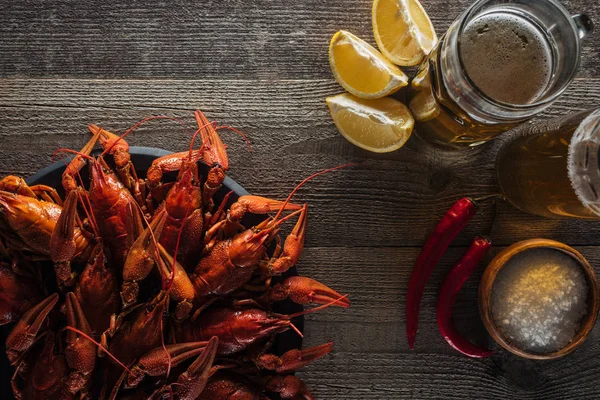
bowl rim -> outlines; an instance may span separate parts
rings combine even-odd
[[[594,269],[583,255],[573,248],[563,243],[549,239],[530,239],[515,243],[498,253],[487,266],[480,282],[478,295],[479,299],[479,312],[485,327],[490,335],[501,347],[518,356],[529,359],[538,360],[548,360],[562,357],[570,353],[580,346],[587,338],[595,325],[600,305],[600,294],[598,290],[598,280]],[[532,248],[550,248],[559,250],[574,258],[582,268],[588,285],[588,310],[577,333],[565,347],[556,351],[548,353],[535,353],[524,350],[511,343],[504,335],[496,323],[493,315],[491,298],[494,283],[497,276],[500,271],[512,257]]]
[[[75,156],[69,154],[64,161],[57,161],[39,170],[29,177],[25,179],[28,185],[32,185],[41,180],[48,175],[56,172],[61,169],[65,169],[65,161],[70,160]],[[174,152],[159,148],[140,146],[129,146],[129,152],[131,155],[152,157],[156,158],[175,153]],[[223,185],[234,191],[238,196],[249,195],[250,193],[235,181],[226,175]],[[99,154],[102,150],[94,150],[91,154]]]
[[[66,167],[66,163],[75,156],[69,155],[65,159],[57,161],[33,174],[25,180],[28,185],[33,185],[42,182],[52,176],[60,176]],[[272,349],[276,354],[280,355],[293,348],[302,348],[304,341],[294,331],[287,331],[278,335],[274,341]],[[147,159],[160,157],[174,153],[174,152],[159,148],[139,146],[129,146],[129,152],[134,160],[137,157],[142,157]],[[217,197],[221,191],[232,191],[238,197],[251,194],[230,177],[226,176],[221,189],[217,193]],[[286,300],[280,303],[280,307],[289,309],[291,314],[304,310],[304,306],[297,304],[291,304],[291,300]],[[305,329],[305,319],[303,314],[293,319],[294,324],[299,331],[303,333]],[[299,275],[296,267],[293,267],[280,277],[285,278],[289,276]],[[97,149],[91,152],[95,155],[100,154],[103,150]]]

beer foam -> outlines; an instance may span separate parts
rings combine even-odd
[[[519,105],[532,103],[543,94],[550,81],[552,65],[552,51],[547,38],[533,23],[524,17],[504,11],[488,13],[477,17],[466,26],[461,35],[461,56],[465,70],[473,83],[486,95],[498,101]]]

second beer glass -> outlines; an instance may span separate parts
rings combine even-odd
[[[497,158],[496,167],[498,182],[501,190],[508,201],[521,210],[546,217],[560,217],[600,219],[600,109],[597,109],[532,125],[520,127],[510,134],[516,135],[500,151]]]
[[[428,141],[452,147],[465,147],[479,145],[544,110],[565,90],[575,75],[580,59],[580,41],[592,28],[591,22],[584,14],[573,17],[555,0],[479,0],[454,22],[421,66],[418,74],[411,84],[410,107],[417,121],[417,134]]]

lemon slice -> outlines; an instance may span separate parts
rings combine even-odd
[[[435,118],[440,114],[441,110],[435,98],[431,92],[419,92],[412,98],[409,104],[410,109],[413,114],[415,119],[420,122],[425,122]]]
[[[429,68],[427,65],[426,67],[422,69],[412,81],[411,85],[414,94],[409,103],[409,107],[412,112],[415,119],[420,122],[424,122],[435,118],[440,114],[441,110],[433,92],[430,79]]]
[[[372,22],[375,39],[380,50],[384,56],[397,65],[410,66],[419,64],[437,43],[437,37],[431,21],[418,0],[374,0],[372,11]]]
[[[402,147],[411,135],[414,124],[414,120],[409,110],[403,103],[391,98],[369,99],[362,99],[347,93],[334,96],[326,98],[333,119],[340,133],[349,141],[357,146],[372,152],[383,153],[394,151]]]
[[[420,68],[416,75],[411,82],[411,86],[413,89],[421,91],[426,89],[430,91],[432,87],[431,84],[431,77],[429,71],[429,64],[425,64],[423,68]]]
[[[368,99],[384,97],[395,92],[408,84],[408,78],[399,68],[387,60],[380,52],[363,40],[348,32],[343,30],[336,33],[332,38],[329,48],[329,59],[332,71],[339,84],[349,92],[359,97]]]

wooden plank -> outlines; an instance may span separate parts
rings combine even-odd
[[[459,294],[454,313],[457,328],[473,342],[498,349],[493,356],[484,360],[470,360],[450,348],[439,334],[435,319],[435,307],[438,290],[446,273],[464,249],[451,248],[434,272],[423,297],[419,329],[415,350],[409,351],[405,336],[405,292],[413,263],[419,249],[379,248],[311,248],[306,250],[298,267],[300,272],[328,284],[343,293],[349,292],[352,305],[346,310],[332,308],[306,316],[304,345],[311,346],[330,341],[336,342],[333,355],[314,363],[299,374],[313,391],[316,398],[373,399],[409,398],[424,399],[442,398],[461,399],[590,399],[600,397],[600,390],[594,382],[600,368],[597,361],[600,356],[600,325],[596,327],[582,347],[566,358],[543,363],[524,360],[512,355],[496,346],[488,336],[478,316],[477,301],[477,288],[485,264],[503,247],[495,246],[491,255],[487,257]],[[596,247],[577,247],[596,268],[600,274],[600,249]]]
[[[401,151],[380,155],[368,153],[351,145],[337,133],[323,100],[328,95],[338,92],[337,86],[328,80],[302,81],[293,80],[271,81],[234,80],[183,81],[177,80],[148,81],[144,80],[48,80],[0,79],[0,175],[12,173],[28,175],[51,162],[51,154],[60,147],[80,149],[88,138],[87,124],[93,122],[121,132],[138,120],[153,114],[167,114],[184,118],[191,130],[193,125],[192,109],[199,108],[218,121],[241,128],[252,139],[254,152],[249,153],[243,141],[232,134],[224,132],[223,137],[230,146],[231,166],[230,175],[253,193],[282,199],[301,179],[313,172],[350,161],[362,162],[361,166],[320,177],[299,192],[297,201],[307,201],[311,206],[310,230],[319,234],[309,235],[308,246],[420,246],[445,210],[459,197],[485,195],[495,191],[494,156],[503,139],[498,139],[479,151],[447,152],[427,145],[415,137]],[[572,244],[599,244],[600,226],[591,222],[550,220],[527,215],[502,203],[492,233],[497,244],[507,244],[535,236],[548,237]],[[177,123],[161,121],[150,123],[127,137],[132,144],[179,150],[186,148],[189,137]],[[600,79],[576,79],[572,89],[547,114],[562,114],[600,102]],[[491,207],[484,207],[455,243],[466,246],[472,236],[486,230],[490,223]]]
[[[310,346],[333,340],[337,343],[333,354],[300,372],[317,399],[599,399],[597,381],[600,351],[598,326],[583,347],[565,359],[541,363],[521,360],[501,350],[485,361],[468,360],[449,348],[438,333],[434,313],[437,292],[445,273],[474,235],[488,228],[491,210],[484,206],[436,269],[425,292],[416,349],[410,352],[406,346],[404,305],[406,285],[418,250],[438,219],[453,201],[464,195],[482,195],[494,192],[494,156],[505,137],[475,152],[448,153],[411,139],[404,149],[390,154],[374,155],[355,148],[337,134],[323,101],[326,96],[342,92],[330,74],[326,49],[332,33],[346,28],[373,44],[370,22],[371,0],[302,0],[287,2],[227,0],[198,2],[142,0],[57,0],[41,2],[0,0],[0,176],[11,173],[28,175],[51,161],[50,154],[59,147],[80,148],[87,139],[86,125],[93,121],[118,132],[150,114],[168,114],[181,117],[192,126],[191,110],[199,108],[218,121],[242,128],[252,139],[255,152],[249,153],[240,139],[223,132],[232,162],[231,176],[252,192],[282,199],[297,182],[309,173],[351,160],[363,162],[358,168],[320,177],[298,193],[297,200],[311,203],[307,244],[298,270],[352,296],[352,306],[348,311],[334,308],[307,316],[305,345]],[[599,224],[593,222],[544,220],[501,205],[492,236],[496,251],[518,240],[541,236],[586,246],[577,248],[598,268],[600,260]],[[571,89],[545,115],[559,115],[600,103],[597,55],[600,39],[597,34],[585,41],[581,69]],[[478,317],[476,302],[481,266],[459,295],[454,314],[458,329],[476,343],[492,346]],[[156,121],[130,136],[130,143],[179,150],[186,147],[188,138],[178,125]],[[422,0],[440,34],[473,0]],[[585,11],[600,22],[600,6],[581,0],[564,1],[570,13]]]
[[[299,374],[308,384],[314,396],[319,399],[378,400],[401,399],[453,399],[536,400],[557,399],[564,400],[597,399],[600,394],[595,379],[600,371],[593,357],[597,357],[598,347],[594,347],[594,355],[586,358],[585,363],[573,364],[573,357],[541,364],[506,357],[502,355],[494,356],[484,362],[453,356],[445,356],[434,353],[403,354],[387,353],[368,354],[351,352],[337,353],[329,359],[319,362]]]
[[[0,76],[11,77],[150,78],[183,78],[198,79],[239,77],[273,79],[331,78],[327,56],[327,45],[333,33],[340,29],[347,29],[374,44],[371,26],[371,0],[302,0],[291,3],[266,0],[243,1],[235,0],[197,2],[146,0],[119,1],[67,0],[44,2],[29,0],[11,1],[1,0],[0,32]],[[454,19],[471,4],[472,0],[423,0],[424,4],[439,34],[443,33]],[[581,76],[592,77],[599,70],[595,58],[595,51],[600,43],[600,37],[594,35],[585,42]],[[595,21],[600,21],[600,10],[581,0],[565,4],[572,14],[586,10]]]

